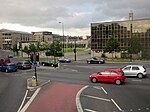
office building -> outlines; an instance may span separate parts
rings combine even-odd
[[[95,53],[104,52],[105,50],[106,44],[111,37],[113,37],[118,40],[119,44],[120,42],[120,47],[121,51],[127,51],[127,50],[129,46],[129,42],[130,38],[135,37],[139,39],[141,45],[143,50],[150,50],[150,19],[137,19],[133,20],[133,13],[129,14],[129,20],[121,21],[104,22],[100,23],[91,23],[91,49],[93,53]]]

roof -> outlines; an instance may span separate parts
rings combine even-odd
[[[20,31],[11,30],[5,29],[0,29],[0,32],[9,32],[22,34],[29,34],[31,33]]]
[[[113,23],[126,22],[131,21],[131,20],[119,20],[121,21],[117,20],[119,21],[114,21],[102,22],[94,22],[90,24],[100,24]],[[150,18],[147,18],[143,19],[136,19],[132,20],[133,21],[137,21],[146,20],[150,20]]]

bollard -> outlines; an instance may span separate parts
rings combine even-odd
[[[34,76],[32,76],[32,87],[36,87],[36,77]]]
[[[62,68],[61,67],[59,62],[58,65],[58,69]]]

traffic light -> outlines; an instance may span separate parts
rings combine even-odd
[[[30,55],[30,59],[32,63],[33,61],[33,54],[29,54]]]
[[[39,53],[36,53],[36,61],[39,61]]]

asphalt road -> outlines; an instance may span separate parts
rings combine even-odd
[[[23,77],[18,77],[16,73],[6,73],[0,72],[0,112],[17,112],[18,108],[20,105],[22,101],[22,97],[24,96],[26,87],[26,79],[22,78]]]
[[[100,71],[104,69],[105,68],[119,68],[129,64],[142,64],[146,66],[148,68],[150,68],[150,64],[148,62],[128,63],[117,63],[95,64],[88,64],[84,61],[78,61],[76,62],[61,64],[61,69],[52,68],[48,67],[38,67],[37,70],[37,74],[39,79],[43,79],[50,80],[53,82],[59,82],[63,83],[89,86],[84,90],[83,90],[80,96],[80,100],[82,108],[84,112],[116,112],[120,111],[131,112],[149,112],[150,110],[150,96],[149,98],[150,92],[150,88],[149,90],[150,82],[150,77],[138,80],[140,79],[134,78],[127,78],[126,83],[122,85],[118,86],[114,84],[106,83],[98,83],[94,84],[89,81],[89,76],[91,73]],[[34,70],[32,69],[30,70],[23,70],[25,71],[19,70],[18,72],[10,73],[6,73],[0,72],[0,112],[9,112],[11,111],[16,112],[19,108],[24,97],[26,90],[26,82],[27,78],[31,78],[34,74]]]
[[[38,77],[41,78],[49,79],[56,82],[61,82],[73,84],[81,84],[87,86],[89,86],[84,90],[83,90],[80,96],[80,100],[82,108],[84,112],[117,112],[121,111],[128,112],[149,112],[150,110],[150,99],[149,94],[150,96],[150,90],[149,85],[150,87],[150,81],[149,77],[142,79],[138,79],[135,77],[131,78],[127,78],[125,84],[119,86],[111,83],[98,83],[94,84],[89,81],[89,76],[91,73],[103,70],[105,68],[115,68],[122,67],[126,65],[131,63],[108,63],[102,65],[92,64],[86,64],[85,62],[79,61],[77,62],[63,64],[61,69],[46,68],[42,71],[38,71]],[[139,63],[144,65],[148,68],[149,67],[149,63]],[[133,64],[138,64],[136,63],[132,63]]]

